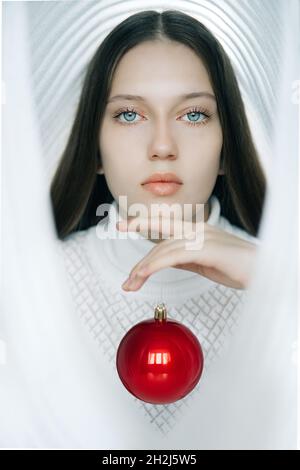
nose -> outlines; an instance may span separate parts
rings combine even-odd
[[[160,122],[155,130],[154,135],[149,151],[149,156],[150,160],[159,159],[164,159],[177,160],[177,149],[175,141],[167,124]]]

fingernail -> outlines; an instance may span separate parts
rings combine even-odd
[[[122,287],[127,287],[128,286],[130,281],[128,280],[130,279],[127,279],[123,282]]]
[[[126,279],[122,285],[122,287],[129,288],[133,286],[134,282],[136,276],[132,276],[134,277],[130,277]]]

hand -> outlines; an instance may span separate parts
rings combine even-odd
[[[172,238],[162,240],[139,262],[132,269],[128,279],[121,285],[124,290],[138,290],[150,276],[161,269],[169,267],[191,271],[199,274],[213,281],[232,288],[245,289],[249,283],[257,249],[256,245],[237,236],[203,222],[204,232],[204,239],[202,238],[197,249],[186,249],[186,242],[192,240],[187,233],[180,239],[173,239],[179,221],[175,219],[170,232],[164,235]],[[135,217],[127,221],[118,222],[117,229],[121,231],[136,231],[147,234],[152,230],[156,233],[164,234],[158,217],[150,220]],[[191,222],[190,227],[194,235],[197,229],[196,224]]]

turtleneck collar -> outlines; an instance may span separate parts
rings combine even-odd
[[[105,269],[105,276],[109,278],[113,281],[121,285],[129,274],[133,267],[147,255],[157,244],[137,232],[121,232],[117,230],[116,223],[121,220],[124,220],[120,213],[116,199],[109,205],[108,216],[99,223],[97,227],[92,227],[88,230],[89,234],[89,245],[92,249],[89,253],[93,258],[93,264],[100,274]],[[126,292],[121,289],[124,294],[134,295],[162,295],[165,299],[169,294],[172,299],[177,288],[186,293],[189,291],[199,290],[200,287],[212,282],[206,278],[196,273],[178,268],[168,267],[161,270],[151,275],[142,287],[137,292]],[[220,204],[216,196],[212,195],[209,201],[210,205],[210,211],[207,223],[211,225],[218,226],[220,219]]]

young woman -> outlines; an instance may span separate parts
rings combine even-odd
[[[250,282],[265,194],[266,182],[251,135],[237,81],[229,59],[218,41],[206,27],[195,19],[179,11],[169,10],[161,12],[144,11],[129,17],[113,29],[99,46],[89,64],[71,132],[51,186],[51,194],[57,231],[65,257],[75,303],[99,344],[113,362],[120,338],[136,321],[151,316],[151,309],[160,298],[174,307],[171,316],[188,324],[198,336],[203,346],[207,365],[216,355],[238,317],[241,293]],[[134,225],[127,210],[137,202],[150,210],[154,203],[192,205],[194,226],[196,204],[204,204],[204,242],[200,250],[186,250],[185,239],[162,239],[164,234],[159,219],[137,217],[138,225]],[[172,184],[145,185],[145,181],[154,173],[172,173]],[[97,207],[107,203],[108,217],[98,213]],[[137,237],[120,237],[121,232],[134,231],[138,229]],[[151,228],[160,233],[157,239],[146,236]],[[114,213],[124,222],[117,228]],[[122,284],[130,273],[131,283]],[[176,230],[177,219],[174,223],[172,235]],[[126,207],[122,202],[125,195]]]

